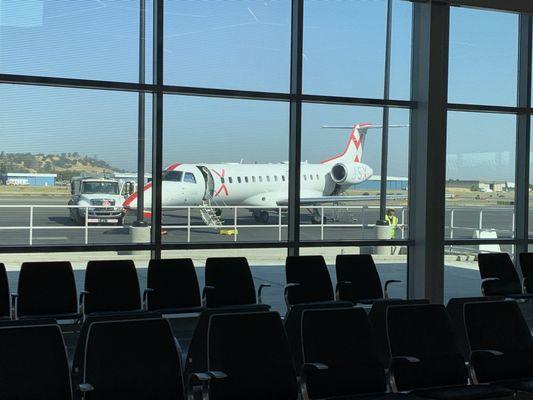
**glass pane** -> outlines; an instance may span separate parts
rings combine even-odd
[[[510,245],[489,245],[455,246],[445,246],[444,290],[444,299],[446,304],[450,298],[465,297],[474,297],[481,296],[481,281],[477,259],[478,252],[508,252],[514,260],[514,246]]]
[[[387,10],[387,0],[371,1],[356,0],[347,2],[306,1],[304,12],[303,89],[305,93],[359,97],[382,98],[384,87]],[[395,0],[393,4],[393,15],[391,51],[391,97],[409,99],[412,6],[407,2]]]
[[[137,121],[138,93],[9,85],[1,85],[0,90],[0,135],[2,142],[0,158],[0,242],[4,245],[69,245],[123,243],[131,243],[137,233],[128,228],[135,219],[135,214],[124,215],[123,203],[137,188],[137,148],[138,138]],[[146,159],[146,180],[150,179],[150,140],[147,140]],[[148,111],[146,121],[146,137],[151,139],[151,117]],[[149,241],[149,234],[135,239],[136,242]],[[146,109],[151,110],[151,99],[148,95]]]
[[[408,177],[409,111],[396,109],[390,111],[389,146],[389,158],[387,192],[388,197],[387,206],[391,211],[389,227],[376,227],[376,221],[380,219],[379,210],[382,133],[381,127],[383,114],[382,108],[304,104],[302,128],[301,211],[301,240],[325,240],[374,239],[378,238],[378,230],[385,233],[381,238],[407,239],[407,193]],[[309,178],[315,176],[314,181]]]
[[[165,83],[176,85],[281,92],[289,92],[290,56],[290,34],[291,2],[287,0],[271,2],[259,2],[251,0],[239,1],[174,1],[166,0],[165,5]]]
[[[200,242],[285,241],[287,230],[288,166],[288,129],[289,107],[287,103],[279,102],[222,99],[167,95],[164,101],[164,149],[163,160],[167,171],[180,171],[193,174],[195,182],[188,182],[186,178],[181,182],[164,181],[163,186],[163,224],[167,233],[164,242]]]
[[[512,238],[514,234],[515,167],[516,127],[516,116],[509,115],[450,112],[448,118],[446,181],[446,238]]]
[[[125,1],[13,0],[1,0],[0,5],[0,73],[49,76],[100,80],[137,82],[139,78],[139,8],[139,0]],[[151,65],[151,18],[152,0],[147,0],[146,5],[147,12],[146,21],[146,54],[147,65]],[[147,76],[151,76],[151,72],[147,70]]]
[[[453,103],[466,103],[509,106],[516,105],[517,97],[518,30],[518,15],[515,14],[474,9],[452,7],[450,18],[449,80],[449,101]]]

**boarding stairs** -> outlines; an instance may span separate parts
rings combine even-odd
[[[220,228],[223,226],[223,222],[221,218],[217,214],[210,201],[204,201],[202,205],[203,206],[200,210],[201,215],[202,219],[207,226],[210,226]]]

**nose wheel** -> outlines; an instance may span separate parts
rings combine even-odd
[[[261,210],[254,210],[253,213],[254,218],[256,222],[264,224],[268,223],[269,219],[269,214],[267,211]]]

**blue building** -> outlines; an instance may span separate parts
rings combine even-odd
[[[23,186],[42,186],[46,187],[50,186],[54,186],[57,174],[51,174],[29,173],[7,173],[1,175],[1,180],[4,185]]]
[[[387,179],[387,190],[396,190],[400,191],[403,190],[407,190],[408,186],[408,178],[404,177],[397,177],[389,176]],[[352,188],[358,190],[380,190],[380,184],[381,176],[372,176],[366,181],[359,184],[353,186]]]

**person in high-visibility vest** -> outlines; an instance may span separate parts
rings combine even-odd
[[[395,214],[395,210],[393,209],[387,209],[385,217],[385,221],[387,221],[390,227],[390,233],[391,239],[395,239],[396,230],[398,223],[398,218]]]

